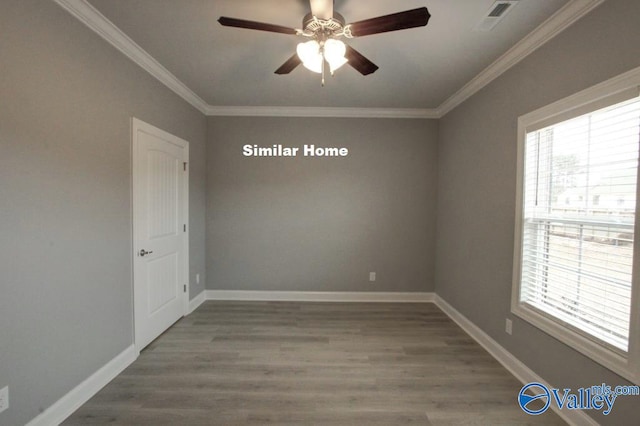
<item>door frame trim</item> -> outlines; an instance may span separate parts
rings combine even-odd
[[[183,198],[182,203],[184,223],[188,231],[183,234],[184,250],[184,258],[182,267],[183,273],[183,281],[186,286],[186,291],[182,292],[182,315],[185,316],[189,313],[189,301],[190,287],[189,279],[190,275],[189,268],[189,236],[190,232],[189,215],[189,142],[152,125],[132,116],[131,121],[131,215],[132,222],[131,231],[131,253],[130,251],[131,267],[132,327],[133,344],[137,356],[140,352],[142,348],[136,343],[135,304],[135,283],[136,279],[135,262],[137,250],[136,231],[136,219],[137,213],[135,195],[138,187],[136,171],[136,166],[138,159],[138,131],[142,131],[156,135],[173,143],[183,148],[184,156],[183,161],[187,163],[183,181]]]

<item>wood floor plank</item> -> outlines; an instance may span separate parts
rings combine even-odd
[[[338,425],[560,425],[565,423],[551,411],[535,417],[524,414],[515,403],[521,384],[484,350],[433,304],[254,302],[206,302],[191,315],[181,320],[146,348],[134,363],[65,421],[64,425]]]

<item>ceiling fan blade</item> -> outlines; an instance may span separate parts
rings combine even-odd
[[[298,34],[295,29],[278,25],[246,20],[227,17],[222,16],[217,20],[221,25],[226,26],[249,29],[272,32],[294,35]]]
[[[334,0],[310,0],[311,11],[312,15],[319,19],[326,20],[333,18],[333,6]]]
[[[372,62],[357,51],[348,45],[346,45],[346,50],[345,57],[348,61],[349,65],[351,66],[363,75],[367,75],[375,72],[379,67]]]
[[[351,33],[354,37],[358,37],[375,34],[417,27],[428,25],[427,24],[431,15],[426,7],[415,9],[356,22],[349,25]]]
[[[296,52],[293,56],[292,56],[283,64],[275,71],[275,73],[281,75],[288,74],[299,65],[301,64],[301,61]]]

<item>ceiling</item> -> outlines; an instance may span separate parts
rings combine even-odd
[[[595,0],[520,0],[492,31],[477,31],[476,27],[491,8],[495,0],[406,0],[395,2],[383,0],[335,0],[335,10],[351,22],[419,7],[427,6],[432,16],[428,26],[352,39],[347,42],[381,68],[373,74],[364,77],[348,65],[340,69],[321,87],[320,76],[300,66],[289,75],[277,75],[273,72],[294,53],[302,37],[220,26],[216,21],[221,15],[300,28],[302,17],[310,11],[308,0],[55,0],[66,8],[72,3],[90,9],[92,16],[80,19],[109,40],[104,32],[121,32],[112,43],[124,51],[120,44],[148,58],[144,62],[154,62],[151,68],[164,74],[185,98],[189,97],[210,113],[230,108],[304,108],[407,109],[435,111],[484,73],[506,52],[521,48],[537,33],[536,47],[549,39],[551,34],[576,19],[576,12],[585,13],[585,6]],[[98,19],[103,27],[113,26],[111,30],[98,31],[94,25]],[[555,25],[542,36],[541,25],[548,26],[555,19]]]

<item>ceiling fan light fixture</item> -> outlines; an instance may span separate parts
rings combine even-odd
[[[315,40],[311,40],[306,42],[298,44],[296,49],[298,56],[306,68],[313,72],[322,73],[323,57],[320,51],[320,44]]]
[[[299,43],[296,50],[299,57],[305,67],[310,70],[317,73],[322,73],[323,63],[326,60],[329,65],[330,72],[333,74],[336,70],[349,61],[345,58],[346,50],[346,46],[342,41],[330,38],[321,43],[316,40],[311,40],[303,43]]]
[[[278,33],[305,37],[311,40],[307,42],[298,44],[296,53],[274,72],[279,75],[288,74],[300,64],[313,72],[322,74],[322,82],[324,86],[325,68],[324,61],[328,63],[331,74],[347,63],[362,75],[369,75],[377,70],[378,66],[354,49],[338,40],[341,37],[352,38],[426,26],[431,16],[426,6],[414,9],[376,17],[346,24],[343,16],[333,10],[334,0],[310,0],[311,12],[305,15],[302,22],[302,28],[298,29],[260,22],[222,16],[218,20],[221,25],[225,26]],[[496,0],[508,3],[516,2],[518,0]]]

